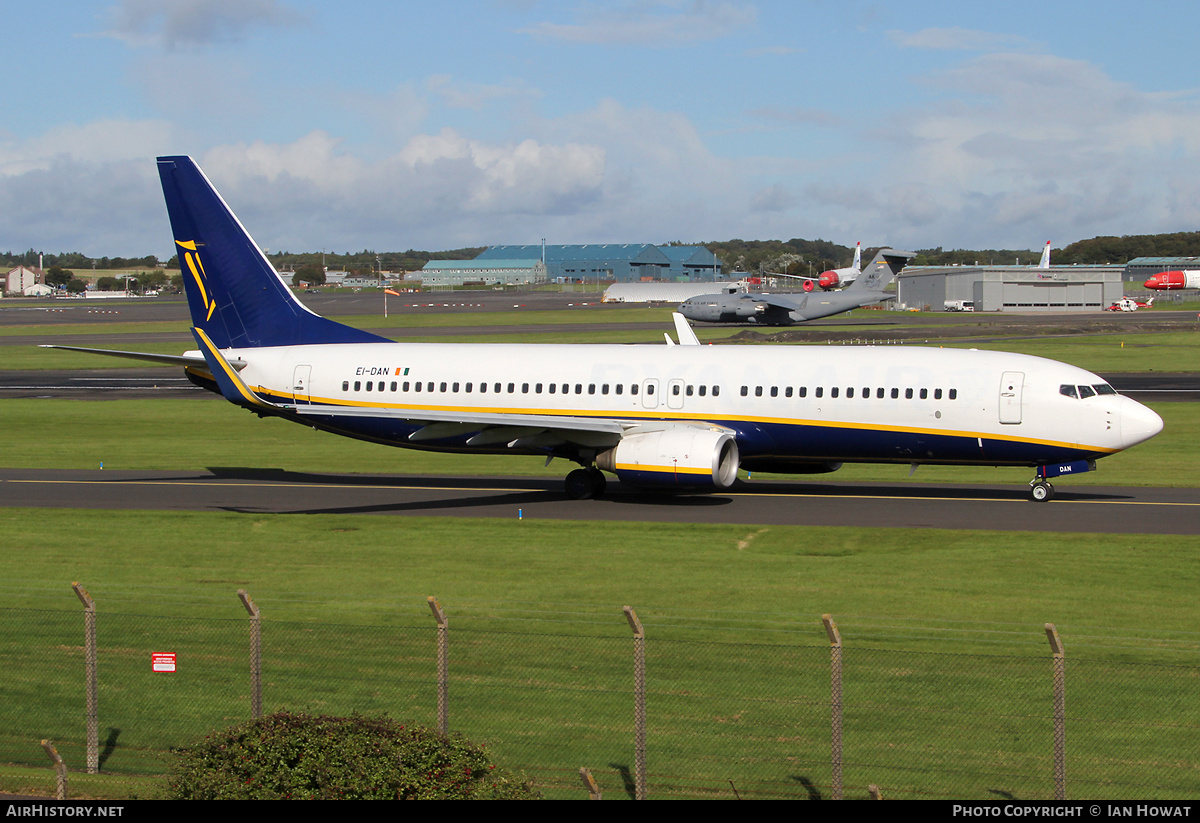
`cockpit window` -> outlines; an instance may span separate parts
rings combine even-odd
[[[1097,392],[1090,386],[1082,385],[1078,386],[1079,396],[1081,399],[1094,396]]]
[[[1074,398],[1078,398],[1078,394],[1075,385],[1064,384],[1060,386],[1060,394]]]
[[[1106,383],[1103,383],[1092,386],[1098,395],[1116,395],[1117,393],[1115,389],[1110,385]]]

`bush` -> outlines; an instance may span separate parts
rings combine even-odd
[[[455,735],[446,738],[425,727],[405,725],[388,718],[314,716],[301,713],[282,712],[214,733],[192,748],[178,751],[170,783],[171,796],[175,799],[534,799],[541,796],[524,781],[496,768],[482,749]]]

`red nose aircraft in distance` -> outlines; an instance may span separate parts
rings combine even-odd
[[[1148,289],[1157,290],[1167,290],[1200,289],[1200,270],[1176,270],[1172,271],[1161,272],[1152,276],[1144,282],[1143,286]]]
[[[847,286],[855,280],[861,272],[861,242],[857,242],[852,265],[845,268],[828,270],[822,273],[817,280],[818,285],[824,290],[829,290],[843,286]],[[805,290],[811,290],[811,286]],[[807,280],[806,285],[811,282]]]

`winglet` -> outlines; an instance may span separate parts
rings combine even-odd
[[[275,409],[276,406],[263,400],[249,388],[232,365],[226,360],[206,333],[201,329],[193,327],[192,331],[199,345],[209,369],[217,383],[223,396],[233,402],[254,407]]]

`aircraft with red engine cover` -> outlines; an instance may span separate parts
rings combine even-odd
[[[1200,289],[1200,270],[1175,270],[1157,273],[1145,281],[1143,285],[1146,289],[1159,290],[1169,290]]]

